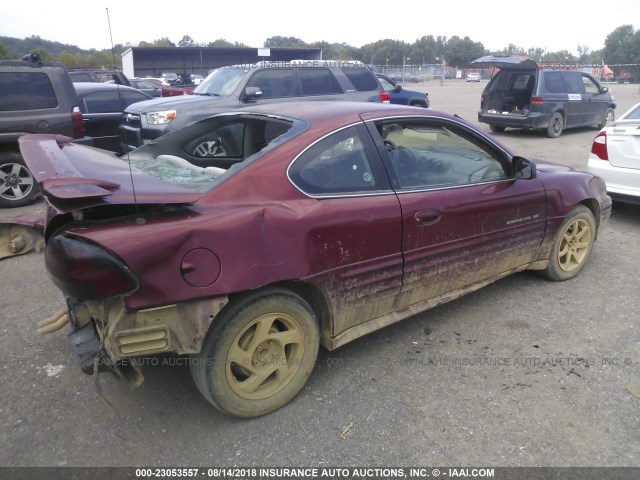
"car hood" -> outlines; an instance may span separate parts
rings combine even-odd
[[[493,66],[502,69],[508,68],[510,69],[529,70],[539,68],[536,62],[528,57],[524,56],[511,56],[489,55],[478,58],[470,63],[485,66]]]
[[[164,110],[168,110],[181,107],[185,105],[195,104],[205,101],[215,101],[221,97],[202,95],[187,94],[183,95],[157,98],[135,103],[128,106],[125,111],[132,113],[138,113]]]
[[[49,134],[22,135],[19,140],[21,152],[27,165],[48,201],[62,211],[71,211],[80,206],[84,207],[108,204],[190,204],[201,198],[203,194],[155,178],[135,168],[131,168],[128,162],[105,150],[72,143],[72,139],[66,136]]]

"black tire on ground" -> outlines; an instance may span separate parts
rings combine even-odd
[[[613,109],[609,108],[604,112],[601,122],[597,125],[598,130],[603,128],[608,124],[613,122],[615,118],[615,114]]]
[[[269,413],[281,407],[293,399],[306,383],[314,367],[319,347],[319,327],[312,309],[302,298],[285,289],[270,289],[250,294],[229,304],[214,321],[203,343],[200,353],[192,357],[190,367],[195,384],[206,399],[222,412],[239,417],[255,417]]]
[[[420,107],[425,108],[427,107],[426,104],[419,102],[414,102],[409,105],[415,107]]]
[[[490,130],[493,132],[502,132],[506,129],[505,128],[504,126],[490,125],[489,126]]]
[[[551,138],[557,138],[561,135],[564,128],[564,120],[563,115],[559,112],[555,112],[552,116],[549,122],[547,129],[547,136]]]
[[[593,214],[587,207],[580,205],[573,209],[566,217],[559,228],[554,241],[547,268],[541,272],[546,278],[555,281],[562,281],[570,279],[576,276],[586,263],[591,253],[596,234],[596,228]]]
[[[16,152],[5,152],[0,154],[0,207],[5,208],[19,207],[27,205],[34,201],[39,192],[39,188],[37,183],[29,171],[20,153]]]

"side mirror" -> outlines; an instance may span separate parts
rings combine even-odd
[[[398,84],[396,84],[394,88],[394,90],[396,93],[400,93],[402,90],[402,85]]]
[[[608,93],[609,92],[609,88],[607,87],[601,87],[601,93],[604,94]]]
[[[245,98],[248,100],[257,99],[261,97],[262,97],[263,93],[261,89],[257,87],[247,87],[245,90]]]
[[[537,175],[536,164],[531,160],[522,157],[517,156],[512,159],[513,170],[515,178],[519,178],[528,180],[535,179]]]

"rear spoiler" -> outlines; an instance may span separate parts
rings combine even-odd
[[[73,139],[64,135],[42,134],[32,134],[20,137],[19,142],[21,153],[31,172],[43,191],[56,198],[62,199],[83,198],[95,198],[109,196],[114,191],[120,188],[119,184],[102,179],[87,178],[80,173],[67,158],[63,150],[65,146],[71,143]]]

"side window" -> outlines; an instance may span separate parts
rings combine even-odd
[[[148,100],[148,97],[139,92],[128,90],[121,90],[120,94],[122,99],[123,107],[122,105],[122,110],[130,105],[134,103],[143,101]]]
[[[515,79],[513,86],[514,90],[530,90],[533,85],[533,76],[529,74],[518,74]]]
[[[357,91],[377,91],[379,83],[375,75],[368,67],[362,66],[358,67],[358,66],[349,67],[341,67],[342,70],[354,86]]]
[[[300,78],[302,92],[300,93],[304,96],[331,94],[339,94],[343,93],[331,71],[325,68],[299,68],[298,71]]]
[[[593,80],[590,78],[586,76],[582,76],[582,80],[584,85],[585,92],[589,94],[599,94],[600,90],[597,84],[595,84]]]
[[[106,91],[102,92],[95,92],[87,94],[80,106],[82,113],[110,113],[123,111],[122,110],[119,99],[116,91]]]
[[[349,193],[373,191],[378,189],[378,184],[374,175],[369,158],[362,143],[355,127],[350,127],[333,134],[319,141],[301,155],[289,168],[289,176],[293,183],[303,191],[309,194],[322,194]]]
[[[11,111],[57,108],[58,102],[53,87],[48,76],[44,73],[38,73],[8,72],[6,73],[0,73],[0,111]]]
[[[381,123],[376,125],[388,151],[391,165],[401,189],[409,189],[464,185],[501,180],[507,177],[497,152],[487,150],[469,134],[461,128],[449,127],[433,122],[422,122],[408,121],[401,123]]]
[[[563,80],[560,72],[546,72],[544,78],[544,85],[547,92],[552,93],[566,93]]]
[[[259,70],[251,77],[247,83],[246,87],[259,87],[262,91],[262,98],[276,98],[291,97],[294,95],[293,82],[293,69],[287,68],[269,70]]]
[[[585,88],[581,76],[578,72],[563,72],[562,74],[565,84],[565,93],[572,94],[580,94],[585,93]]]

